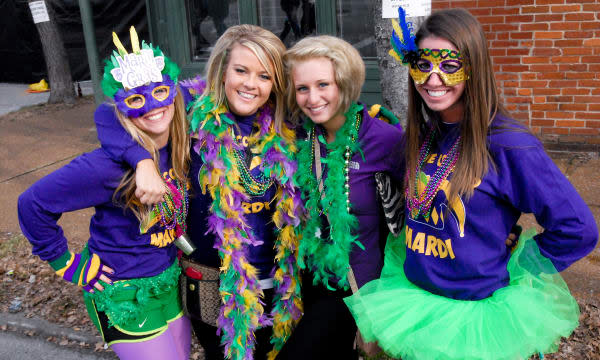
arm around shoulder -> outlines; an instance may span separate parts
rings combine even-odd
[[[125,162],[135,169],[139,161],[146,159],[152,159],[151,154],[133,139],[129,133],[122,127],[117,117],[115,107],[107,103],[99,105],[94,114],[94,119],[97,131],[98,139],[102,147],[107,153],[111,159],[120,162]]]

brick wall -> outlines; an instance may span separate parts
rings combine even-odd
[[[477,17],[485,31],[493,61],[497,79],[505,104],[513,116],[526,124],[548,145],[575,145],[600,149],[600,0],[464,0],[460,1],[446,0],[432,0],[433,10],[451,7],[463,7]]]

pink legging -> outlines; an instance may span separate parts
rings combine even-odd
[[[191,336],[191,328],[189,319],[185,315],[168,324],[167,330],[157,337],[146,341],[133,343],[119,343],[111,345],[112,350],[116,353],[120,360],[135,360],[139,359],[152,360],[162,360],[167,359],[180,360],[187,360],[190,354]]]

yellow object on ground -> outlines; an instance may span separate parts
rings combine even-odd
[[[40,82],[32,84],[29,85],[29,87],[26,91],[29,93],[34,93],[45,92],[50,90],[48,84],[44,78]]]

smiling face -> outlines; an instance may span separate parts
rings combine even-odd
[[[415,86],[424,101],[431,110],[440,112],[444,121],[449,122],[456,122],[460,121],[462,116],[463,102],[461,97],[465,89],[465,80],[453,86],[446,85],[438,72],[432,72],[428,78],[420,85],[415,80]],[[419,44],[419,48],[438,49],[458,50],[452,43],[442,38],[430,36],[421,40]]]
[[[236,115],[245,116],[254,114],[261,106],[265,104],[269,97],[273,86],[272,78],[256,56],[250,49],[240,44],[236,44],[231,51],[229,61],[223,76],[225,92],[230,111]]]
[[[169,137],[169,128],[174,115],[174,104],[170,104],[170,105],[157,108],[150,111],[142,116],[130,119],[134,125],[147,134],[156,142],[158,148],[161,148],[167,145]]]
[[[340,93],[339,89],[335,80],[334,70],[332,61],[326,58],[321,57],[300,61],[294,64],[292,71],[293,84],[295,89],[296,102],[304,114],[310,118],[316,124],[321,124],[326,129],[328,133],[335,133],[343,124],[345,120],[344,115],[339,113]]]

